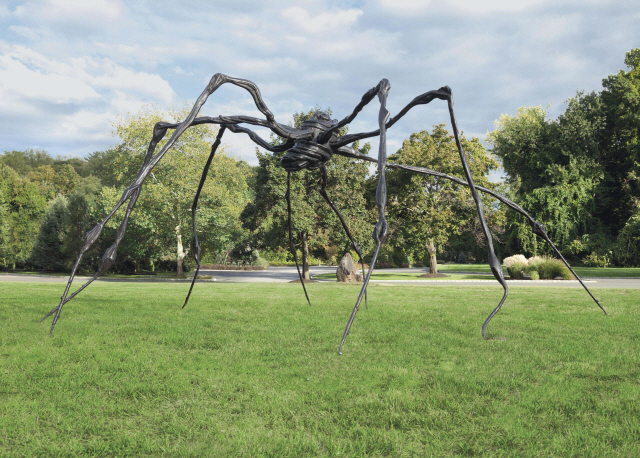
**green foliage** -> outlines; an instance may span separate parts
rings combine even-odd
[[[570,271],[562,261],[558,259],[543,257],[545,258],[539,258],[534,261],[530,261],[526,267],[526,273],[530,274],[534,271],[538,273],[540,279],[545,279],[549,280],[561,277],[565,280],[570,280],[574,278]]]
[[[255,260],[254,265],[263,267],[268,268],[270,265],[269,261],[266,259],[262,257],[259,257]]]
[[[496,123],[496,129],[488,134],[487,140],[493,147],[493,152],[501,159],[513,199],[539,221],[544,223],[551,238],[560,250],[577,258],[602,259],[608,255],[616,238],[640,202],[640,74],[637,57],[640,51],[635,49],[626,54],[625,62],[630,69],[603,79],[603,92],[587,94],[580,92],[568,101],[567,110],[555,120],[547,120],[546,111],[539,107],[520,108],[515,116],[502,115]],[[528,222],[520,216],[510,217],[506,227],[507,251],[533,254],[549,252],[549,248],[532,234]]]
[[[65,256],[63,252],[63,243],[65,228],[65,224],[68,217],[67,200],[64,196],[59,196],[51,201],[46,212],[38,233],[31,256],[31,264],[39,269],[57,271],[64,270],[65,266]]]
[[[424,258],[428,255],[427,245],[430,240],[442,252],[452,238],[461,235],[465,239],[464,246],[475,246],[481,252],[486,245],[480,227],[476,225],[477,216],[475,204],[468,189],[447,180],[406,171],[389,169],[387,173],[388,193],[389,197],[387,211],[390,230],[388,241],[393,247],[404,251],[407,257]],[[412,134],[399,151],[389,157],[389,162],[393,162],[423,167],[463,178],[464,173],[454,137],[441,124],[434,126],[432,133],[425,131]],[[468,159],[475,184],[491,188],[495,187],[487,179],[488,173],[499,165],[487,152],[477,138],[468,140],[463,134],[460,141]],[[490,200],[486,198],[485,211],[488,221],[496,233],[501,231],[497,228],[502,217],[500,207],[494,207]],[[377,183],[377,175],[369,180]],[[476,242],[468,243],[470,238]]]
[[[404,251],[400,249],[395,249],[392,253],[391,259],[393,263],[394,266],[399,268],[402,267],[402,266],[405,261],[406,256]]]
[[[139,262],[146,259],[174,258],[179,269],[185,257],[190,252],[188,241],[191,237],[191,207],[216,131],[211,125],[202,125],[187,129],[154,169],[142,188],[139,199],[130,221],[120,254]],[[241,230],[239,215],[248,198],[245,176],[246,172],[238,166],[236,160],[220,146],[212,163],[199,200],[196,224],[203,257],[212,257],[216,254],[231,249]],[[114,149],[101,153],[96,153],[89,158],[90,171],[99,172],[108,186],[99,195],[94,220],[102,219],[114,206],[123,190],[132,183],[142,164],[155,124],[160,121],[176,121],[184,119],[188,113],[188,108],[164,113],[153,107],[148,107],[137,114],[124,116],[114,123],[114,133],[122,140]],[[115,237],[115,230],[124,213],[124,207],[109,223],[102,239],[111,243]],[[170,136],[170,132],[156,147],[156,153],[160,150]]]
[[[0,157],[1,162],[15,170],[19,175],[24,177],[30,172],[42,166],[53,166],[54,160],[46,151],[39,149],[28,149],[24,151],[5,151]]]
[[[629,219],[620,233],[615,246],[615,257],[618,263],[624,266],[640,266],[640,211],[639,211]]]
[[[509,275],[510,279],[522,279],[527,268],[527,264],[526,264],[518,262],[512,264],[507,267],[507,271]]]
[[[40,225],[41,220],[47,208],[46,200],[39,192],[37,186],[21,176],[10,167],[0,161],[0,193],[3,197],[6,217],[1,220],[3,243],[3,264],[11,268],[18,266],[23,266],[28,262]]]
[[[68,199],[65,223],[65,230],[62,251],[70,268],[77,258],[84,243],[86,233],[92,228],[91,209],[88,201],[84,194],[75,191]]]
[[[10,227],[10,221],[9,206],[5,198],[3,189],[0,187],[0,269],[5,268],[7,264],[6,261],[6,257],[10,250],[10,241],[9,237]]]
[[[586,267],[593,267],[606,268],[610,266],[611,262],[611,257],[607,254],[600,255],[596,252],[592,252],[584,258],[582,258],[582,264]]]

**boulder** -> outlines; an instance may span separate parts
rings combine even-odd
[[[346,253],[342,259],[339,264],[336,272],[337,280],[340,282],[359,282],[363,281],[362,274],[358,272],[355,264],[352,258],[350,253]]]

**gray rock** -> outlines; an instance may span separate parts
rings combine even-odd
[[[350,253],[347,252],[340,262],[337,269],[336,274],[338,282],[356,282],[363,281],[362,274],[358,272],[355,264],[352,258]]]

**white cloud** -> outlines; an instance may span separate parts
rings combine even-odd
[[[529,10],[549,2],[546,0],[486,0],[482,1],[472,0],[446,0],[442,2],[435,3],[429,0],[380,0],[379,4],[383,9],[392,14],[401,16],[424,15],[436,12],[441,13],[445,11],[458,11],[467,14],[514,13]]]
[[[30,40],[35,40],[41,37],[40,35],[30,27],[18,26],[12,25],[7,29],[13,32]]]
[[[28,68],[25,64],[9,55],[1,55],[0,60],[0,98],[22,98],[31,100],[52,102],[57,104],[78,103],[99,98],[99,94],[90,86],[81,81],[63,74],[46,73]]]
[[[354,25],[362,15],[363,11],[358,9],[338,10],[319,14],[312,17],[306,9],[299,7],[290,7],[282,11],[282,16],[289,20],[290,26],[302,29],[306,32],[311,34],[328,33],[334,30]]]
[[[179,75],[192,76],[193,76],[193,72],[188,72],[179,66],[175,66],[174,68],[174,72]]]
[[[175,93],[169,84],[164,79],[157,75],[144,72],[137,71],[117,65],[112,61],[106,59],[98,63],[91,61],[91,64],[99,68],[100,72],[98,75],[90,77],[92,84],[99,87],[122,90],[132,90],[139,94],[146,95],[163,104],[170,104],[174,102],[175,98]]]
[[[88,25],[107,27],[110,21],[116,21],[122,17],[124,11],[123,7],[119,1],[107,0],[43,0],[39,1],[35,0],[26,2],[16,8],[14,15],[19,18],[24,19],[44,19],[48,22],[82,25],[84,27]]]

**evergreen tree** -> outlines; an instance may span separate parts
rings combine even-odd
[[[65,225],[68,218],[67,200],[64,196],[59,196],[50,203],[43,220],[36,240],[33,249],[31,257],[31,263],[38,269],[58,271],[64,270],[65,266],[65,256],[63,250],[63,244]]]

